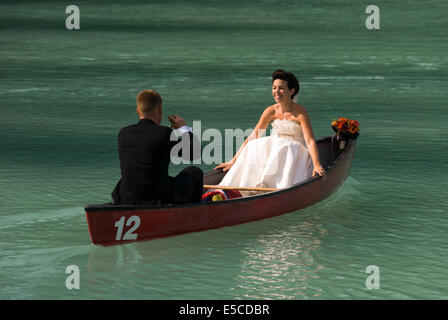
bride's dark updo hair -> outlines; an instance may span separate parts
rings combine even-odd
[[[292,99],[299,93],[300,87],[298,79],[291,73],[280,69],[275,71],[274,71],[272,75],[272,82],[273,82],[277,79],[287,81],[289,90],[293,89],[294,87],[295,91],[294,93],[291,97]]]

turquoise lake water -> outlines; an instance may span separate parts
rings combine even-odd
[[[74,2],[80,9],[80,30],[66,30],[66,4],[59,1],[0,1],[0,298],[5,299],[448,299],[448,207],[447,146],[448,6],[446,1],[384,1],[312,0],[291,2],[253,1],[127,1],[125,5],[116,1]],[[230,227],[156,240],[108,247],[92,246],[84,212],[85,205],[108,202],[119,173],[116,139],[119,128],[137,122],[135,99],[140,90],[151,88],[163,94],[165,115],[176,113],[189,121],[201,120],[202,129],[252,128],[265,107],[273,103],[270,74],[279,67],[295,73],[301,82],[299,101],[308,110],[316,138],[332,135],[330,122],[339,115],[360,121],[361,130],[351,174],[340,190],[324,201],[300,211],[265,220]],[[367,30],[365,8],[374,3],[380,10],[380,30]],[[65,285],[68,265],[78,265],[80,272],[80,290],[68,290]],[[367,266],[378,266],[380,289],[366,289]],[[202,163],[198,166],[206,172],[215,166]],[[173,175],[186,166],[180,165],[170,167]]]

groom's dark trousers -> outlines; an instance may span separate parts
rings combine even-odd
[[[170,137],[173,130],[169,127],[159,125],[149,119],[141,119],[138,123],[121,129],[118,136],[118,150],[121,172],[121,178],[112,193],[113,203],[131,205],[173,204],[182,203],[197,202],[201,201],[203,189],[203,173],[201,169],[191,166],[184,169],[175,177],[170,177],[168,171],[171,150],[177,143],[187,143],[190,151],[190,159],[193,159],[193,144],[198,142],[196,137],[191,132],[182,134],[182,140],[171,141]]]

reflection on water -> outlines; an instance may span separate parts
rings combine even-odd
[[[250,243],[243,251],[245,257],[242,263],[240,272],[237,276],[236,283],[241,290],[237,297],[241,299],[300,299],[320,296],[321,289],[310,286],[310,282],[319,277],[318,272],[324,267],[316,262],[315,256],[320,246],[321,238],[327,232],[318,224],[305,221],[297,225],[291,225],[285,230],[275,230],[266,235],[260,236],[254,243]]]
[[[83,279],[85,283],[84,287],[87,291],[83,293],[83,297],[97,297],[97,299],[130,299],[129,293],[135,288],[136,292],[141,291],[138,284],[141,277],[139,274],[142,268],[146,266],[142,262],[142,256],[137,248],[133,245],[118,245],[109,247],[101,247],[93,246],[87,262],[86,274]],[[141,297],[132,297],[138,299]]]
[[[139,251],[135,245],[117,245],[109,247],[95,247],[91,250],[87,265],[87,272],[92,273],[108,271],[107,269],[121,270],[125,267],[128,268],[141,262],[143,258]]]

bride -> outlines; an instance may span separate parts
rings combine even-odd
[[[285,188],[316,175],[325,176],[325,171],[320,163],[317,145],[314,138],[309,116],[304,107],[295,102],[294,97],[298,94],[300,87],[297,78],[291,73],[281,70],[277,70],[272,75],[272,94],[276,103],[266,108],[253,131],[245,141],[231,161],[221,164],[214,168],[229,171],[219,184],[224,186],[247,187]],[[267,137],[262,137],[270,123],[272,127],[271,135]],[[243,193],[249,195],[255,193]]]

